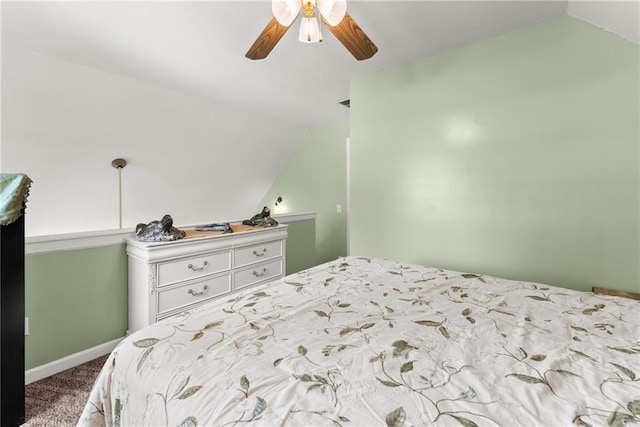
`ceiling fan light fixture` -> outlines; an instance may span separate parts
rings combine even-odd
[[[317,6],[322,16],[326,21],[329,25],[334,26],[338,25],[342,20],[346,14],[347,8],[346,0],[317,0]]]
[[[248,50],[244,57],[253,60],[265,59],[289,29],[291,25],[298,15],[302,15],[299,40],[305,43],[314,43],[322,41],[321,24],[324,23],[333,36],[359,61],[371,58],[378,51],[377,47],[354,20],[346,11],[346,0],[272,0],[272,11],[274,15]],[[318,22],[319,18],[324,22]]]
[[[301,8],[302,4],[300,0],[272,0],[272,11],[274,16],[278,22],[282,25],[287,27],[290,26],[297,16]]]
[[[304,17],[301,22],[299,36],[299,41],[306,43],[316,43],[322,40],[319,26],[316,17]]]

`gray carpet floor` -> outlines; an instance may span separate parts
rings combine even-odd
[[[31,427],[58,427],[75,426],[83,410],[94,382],[107,358],[104,356],[42,380],[30,384],[25,387],[25,417],[26,423],[22,426]]]

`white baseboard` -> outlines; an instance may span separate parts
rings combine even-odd
[[[69,369],[110,353],[124,337],[96,346],[37,367],[30,369],[25,372],[25,384],[29,384]]]

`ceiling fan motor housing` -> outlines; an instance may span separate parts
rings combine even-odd
[[[330,25],[335,26],[339,24],[345,16],[347,8],[346,0],[272,0],[272,11],[274,16],[282,26],[290,26],[298,15],[302,8],[304,18],[311,18],[316,16],[315,12],[316,7],[325,21]]]

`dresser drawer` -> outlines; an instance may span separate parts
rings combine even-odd
[[[220,253],[211,253],[158,264],[158,287],[182,281],[197,278],[231,269],[230,258],[230,252],[222,252]]]
[[[250,268],[235,272],[234,279],[234,289],[238,289],[260,282],[270,279],[281,277],[283,270],[283,263],[282,259],[277,259],[277,260],[267,263],[254,266]]]
[[[182,311],[191,310],[218,298],[224,298],[236,289],[281,278],[285,269],[287,225],[281,224],[275,227],[263,228],[257,227],[246,230],[240,226],[241,232],[224,234],[214,233],[210,235],[188,230],[185,238],[175,242],[140,242],[134,237],[127,238],[128,272],[128,335],[161,319],[170,317]]]
[[[234,250],[234,268],[236,268],[248,265],[277,257],[282,256],[282,241],[273,241],[250,246]]]
[[[204,280],[190,283],[158,292],[157,305],[157,315],[159,316],[170,311],[188,306],[231,291],[231,273],[225,275],[211,278]]]

